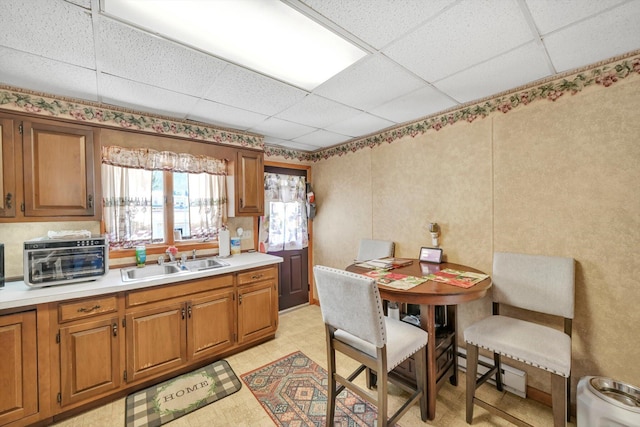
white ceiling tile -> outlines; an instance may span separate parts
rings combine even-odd
[[[544,35],[552,31],[593,15],[619,4],[626,0],[600,0],[596,1],[574,0],[525,0],[528,8],[535,22],[537,28],[540,34]]]
[[[193,109],[188,115],[188,119],[204,122],[225,127],[231,127],[235,129],[244,130],[248,129],[264,121],[268,116],[214,102],[201,99],[197,103]]]
[[[338,144],[348,139],[352,139],[348,136],[328,131],[323,129],[320,129],[313,132],[294,139],[292,142],[305,144],[309,146],[316,147],[312,149],[327,147]]]
[[[0,46],[0,81],[5,84],[41,92],[88,100],[97,101],[97,87],[96,72],[82,67],[75,66],[15,50],[5,48]],[[43,79],[43,70],[47,77]]]
[[[460,102],[464,103],[486,97],[546,77],[551,74],[542,49],[538,44],[532,42],[522,47],[435,83],[438,88]]]
[[[85,67],[95,69],[94,45],[91,15],[87,10],[62,0],[48,1],[26,0],[1,0],[0,5],[0,45],[31,53],[55,60]]]
[[[361,113],[358,110],[313,94],[310,94],[294,105],[275,116],[275,117],[308,125],[314,127],[322,127],[341,120],[348,116],[352,116]]]
[[[150,112],[179,119],[183,119],[187,114],[195,105],[198,99],[194,97],[139,83],[104,74],[100,74],[99,79],[99,85],[101,93],[105,94],[102,98],[102,102],[124,107],[140,111]]]
[[[252,132],[260,134],[268,134],[274,137],[282,139],[292,139],[311,132],[315,130],[315,128],[292,122],[271,117],[248,130]]]
[[[77,5],[85,8],[90,10],[91,8],[91,0],[67,0],[68,2],[73,3]]]
[[[425,83],[381,55],[371,55],[326,82],[317,88],[314,93],[350,106],[366,110],[380,105],[421,87]]]
[[[353,137],[374,132],[394,125],[394,123],[390,121],[365,113],[361,113],[361,114],[326,127],[327,130],[340,134],[347,135]]]
[[[433,82],[514,48],[533,39],[533,35],[516,0],[501,0],[498,8],[495,0],[475,0],[459,2],[414,32],[385,48],[383,52],[429,82]]]
[[[558,72],[562,72],[597,62],[601,60],[635,50],[640,49],[640,26],[637,21],[640,16],[640,1],[632,1],[615,8],[605,13],[549,35],[543,39],[552,61]]]
[[[452,0],[434,0],[427,2],[423,0],[402,0],[402,7],[398,7],[398,2],[391,0],[377,0],[373,3],[369,0],[301,0],[306,4],[319,13],[337,24],[349,32],[377,49],[381,48],[421,23],[432,17],[454,1]]]
[[[276,80],[234,65],[228,65],[215,81],[205,98],[209,100],[263,114],[270,115],[276,114],[296,103],[306,96],[307,92]]]
[[[199,97],[203,95],[210,88],[211,84],[227,65],[224,61],[139,30],[102,16],[98,21],[98,43],[97,60],[101,72]]]
[[[428,86],[391,101],[371,110],[371,113],[395,122],[400,123],[426,116],[442,111],[457,105],[455,101],[435,88]]]
[[[318,150],[322,146],[311,145],[288,140],[284,140],[276,138],[269,137],[265,137],[264,142],[266,145],[273,146],[283,147],[296,150],[307,151],[313,151]]]

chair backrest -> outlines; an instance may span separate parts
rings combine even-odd
[[[574,259],[570,258],[510,253],[494,252],[492,277],[493,285],[493,302],[502,303],[525,309],[572,319],[574,318],[575,269]]]
[[[343,330],[380,348],[386,344],[386,329],[382,304],[377,285],[374,279],[358,274],[323,266],[315,265],[313,271],[324,323],[338,329]]]
[[[369,239],[361,239],[358,254],[356,261],[366,261],[374,259],[394,256],[394,242],[392,241]]]

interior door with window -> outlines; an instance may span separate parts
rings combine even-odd
[[[265,166],[265,215],[260,217],[259,232],[259,251],[282,257],[284,261],[279,266],[279,311],[283,310],[309,302],[308,237],[308,227],[306,205],[306,170],[292,169],[269,166]]]

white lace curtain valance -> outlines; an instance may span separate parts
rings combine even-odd
[[[227,160],[214,158],[202,155],[193,155],[185,153],[177,153],[166,151],[158,151],[146,148],[129,148],[114,146],[103,146],[101,151],[102,159],[102,163],[122,167],[151,170],[164,170],[177,172],[200,173],[207,173],[213,175],[227,175]]]

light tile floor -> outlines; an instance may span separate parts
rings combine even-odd
[[[309,305],[294,309],[280,314],[280,323],[275,339],[233,356],[226,359],[238,377],[295,351],[301,351],[317,363],[326,369],[325,333],[319,306]],[[243,389],[230,396],[171,422],[170,427],[224,426],[245,427],[266,427],[276,425],[243,382]],[[447,382],[438,393],[435,419],[425,423],[421,421],[419,409],[416,405],[399,420],[402,427],[427,426],[449,427],[466,426],[465,417],[465,394],[464,373],[459,376],[459,384],[456,388]],[[501,393],[487,383],[477,391],[484,400],[491,402],[501,401],[500,406],[517,416],[536,426],[552,426],[551,409],[543,405],[505,392]],[[125,399],[123,398],[54,425],[58,427],[83,427],[124,426],[125,414]],[[512,424],[493,416],[483,409],[475,406],[473,426],[508,426]],[[401,391],[390,384],[390,411],[399,407]],[[345,375],[349,369],[356,369],[351,360],[338,358],[338,366],[344,366]]]

